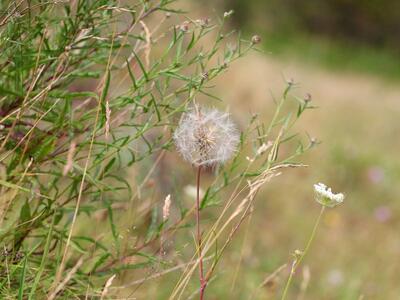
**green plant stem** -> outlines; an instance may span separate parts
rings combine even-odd
[[[201,170],[201,166],[199,166],[197,172],[197,180],[196,187],[197,185],[196,206],[196,219],[197,239],[197,243],[199,260],[199,264],[200,286],[200,299],[203,300],[204,298],[204,292],[207,284],[204,278],[203,262],[202,253],[201,238],[200,217],[200,186]]]
[[[297,268],[300,264],[308,252],[314,238],[321,219],[325,209],[325,206],[322,206],[318,217],[316,221],[304,251],[303,251],[298,259],[297,258],[293,261],[292,266],[289,277],[288,279],[283,293],[281,299],[282,300],[286,299],[287,294],[292,280]]]

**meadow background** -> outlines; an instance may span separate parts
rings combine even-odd
[[[253,54],[236,63],[218,81],[215,87],[237,117],[244,113],[250,102],[258,108],[256,112],[270,118],[275,107],[271,95],[279,95],[289,78],[299,83],[298,95],[312,94],[313,105],[319,108],[308,112],[300,122],[301,129],[322,142],[304,155],[309,168],[291,171],[278,180],[271,182],[258,197],[253,215],[231,247],[220,268],[221,273],[216,284],[210,286],[210,294],[215,293],[214,299],[247,299],[249,293],[282,264],[291,260],[291,252],[303,248],[320,209],[313,201],[312,184],[321,181],[346,194],[345,204],[326,213],[309,255],[304,262],[306,275],[299,271],[296,277],[294,292],[289,299],[397,299],[400,295],[400,289],[396,282],[400,267],[398,256],[400,252],[399,225],[399,196],[400,162],[399,157],[400,137],[400,58],[399,36],[390,32],[400,30],[399,10],[397,1],[283,1],[219,1],[218,12],[234,10],[232,28],[239,28],[248,36],[259,34],[262,38],[263,53]],[[284,272],[260,290],[257,299],[278,299],[288,273]],[[301,291],[303,282],[308,282],[305,295]],[[204,11],[203,5],[196,5],[196,10]],[[232,272],[239,264],[240,268],[237,275]]]
[[[212,82],[212,94],[222,100],[199,94],[199,101],[228,108],[242,130],[246,125],[246,118],[255,113],[263,120],[270,120],[276,108],[275,98],[279,98],[289,83],[294,83],[293,92],[299,97],[307,98],[315,108],[308,110],[296,125],[296,131],[317,141],[317,145],[304,153],[299,160],[309,167],[288,170],[264,186],[258,195],[250,217],[246,219],[223,255],[206,291],[206,299],[280,299],[290,268],[295,250],[304,248],[320,209],[314,200],[313,183],[321,182],[346,195],[345,204],[325,212],[310,251],[296,273],[287,299],[345,299],[400,299],[398,276],[400,269],[399,202],[400,158],[400,84],[400,7],[398,1],[354,1],[338,0],[308,1],[209,0],[203,1],[180,1],[177,5],[188,12],[189,21],[208,17],[212,23],[231,10],[232,14],[226,21],[226,30],[240,31],[243,38],[250,40],[256,34],[262,38],[255,51],[251,51],[233,63]],[[100,239],[116,253],[135,239],[127,236],[132,232],[150,239],[154,237],[157,217],[166,195],[171,194],[171,219],[177,220],[185,207],[189,208],[193,203],[195,171],[189,164],[183,162],[170,143],[156,144],[171,132],[162,132],[160,140],[155,132],[155,146],[131,167],[114,175],[108,197],[117,203],[115,207],[106,201],[91,214],[90,201],[85,201],[76,226],[76,234]],[[110,284],[107,297],[111,299],[167,299],[181,275],[180,269],[163,274],[165,270],[186,262],[194,252],[192,222],[187,222],[182,233],[164,240],[165,265],[149,254],[159,252],[158,245],[145,245],[143,254],[124,257],[120,263],[134,267],[106,273],[109,256],[104,258],[104,276],[91,280],[91,298],[98,299],[112,273],[123,270]],[[4,251],[1,290],[4,299],[25,299],[34,281],[40,294],[35,299],[45,299],[61,259],[61,248],[48,254],[55,267],[46,269],[39,259],[33,260],[31,269],[24,259],[9,259]],[[137,187],[141,201],[133,218],[125,204],[118,203],[117,183],[126,182]],[[73,284],[59,299],[75,296],[82,300],[85,290],[78,289],[86,286],[86,271],[78,268],[71,276]],[[223,197],[220,202],[204,209],[204,227],[213,225],[223,205]],[[109,86],[109,94],[114,95],[130,85],[126,71]],[[94,90],[94,80],[73,82],[71,92]],[[76,241],[68,270],[79,264],[79,255],[87,250]],[[167,44],[152,47],[152,62],[161,55]],[[73,209],[73,205],[62,212],[67,225],[71,223]],[[213,172],[207,172],[203,179],[203,189],[214,180]],[[58,240],[64,243],[69,232],[57,227]],[[188,286],[189,291],[195,291],[198,285],[196,274]],[[47,232],[47,227],[39,228],[40,237],[45,240]],[[37,270],[43,273],[43,282],[35,282]],[[159,19],[150,17],[149,24],[156,26]],[[9,272],[8,265],[14,260],[15,271]],[[160,156],[158,147],[171,150]],[[207,38],[204,45],[212,46],[213,38]],[[109,54],[105,51],[99,60],[106,61]],[[26,258],[29,247],[29,243],[22,247]],[[143,141],[137,141],[138,149],[145,149]],[[198,295],[189,292],[186,297],[193,300]],[[1,89],[3,99],[9,96],[7,90]],[[166,119],[177,124],[179,117]],[[18,282],[19,290],[13,288],[13,280]],[[2,248],[7,249],[11,242],[4,242]],[[136,66],[135,77],[143,69]],[[89,111],[94,116],[95,108],[92,104]],[[63,167],[65,159],[59,162]]]

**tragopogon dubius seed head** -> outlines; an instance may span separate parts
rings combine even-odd
[[[229,114],[214,109],[203,108],[196,106],[184,113],[174,134],[174,139],[177,149],[184,159],[196,166],[212,166],[223,163],[232,157],[239,143],[239,133],[235,125],[231,120]]]

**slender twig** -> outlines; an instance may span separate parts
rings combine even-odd
[[[249,300],[252,300],[257,294],[261,288],[265,286],[275,278],[277,277],[279,273],[283,271],[287,266],[287,264],[285,263],[279,267],[265,278],[261,284],[255,289],[250,293]]]
[[[242,245],[239,260],[236,267],[234,274],[230,292],[232,293],[236,285],[236,281],[238,276],[241,265],[244,255],[245,250],[244,250],[246,245],[248,245],[247,240],[248,237],[251,220],[251,215],[250,215],[247,222],[245,231],[242,243]]]
[[[289,277],[288,279],[283,293],[281,299],[282,300],[286,299],[287,294],[292,280],[297,268],[300,264],[308,252],[314,238],[321,219],[325,209],[325,206],[322,206],[318,217],[312,231],[309,239],[306,246],[305,251],[301,252],[300,256],[293,261]]]
[[[192,261],[187,263],[182,263],[175,266],[171,268],[161,272],[153,274],[150,276],[140,279],[130,282],[124,285],[120,286],[111,287],[110,289],[113,290],[121,289],[125,289],[132,286],[141,284],[145,282],[150,280],[159,278],[167,274],[183,268],[189,265],[193,265],[193,264],[197,263],[197,259],[196,261]],[[203,258],[203,261],[207,261],[213,258],[214,257],[211,256]]]
[[[55,298],[59,292],[63,290],[63,289],[73,276],[78,270],[83,263],[84,261],[84,257],[82,256],[77,262],[74,266],[68,273],[64,279],[48,297],[47,299],[50,300],[56,299]]]

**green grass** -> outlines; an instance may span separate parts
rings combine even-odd
[[[298,34],[264,34],[263,39],[263,44],[265,51],[269,52],[273,55],[285,59],[297,59],[307,63],[311,63],[317,66],[321,66],[337,72],[350,71],[381,76],[386,78],[395,80],[400,79],[400,61],[395,52],[390,49],[379,49],[351,42],[347,42],[319,37],[315,37],[300,33]]]

